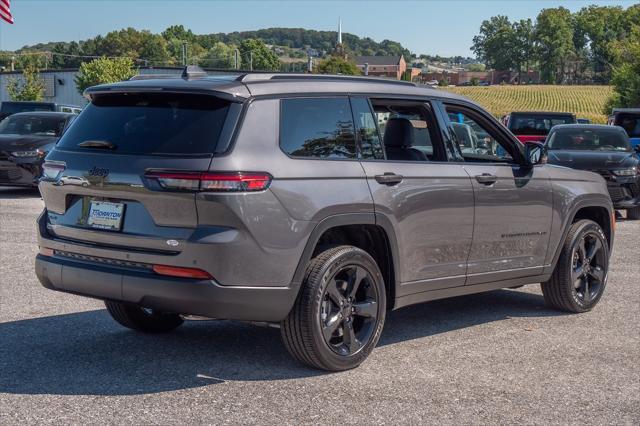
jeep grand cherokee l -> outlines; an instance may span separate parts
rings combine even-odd
[[[593,173],[546,165],[541,145],[524,146],[489,114],[468,99],[411,84],[359,77],[258,74],[207,77],[185,71],[183,78],[131,81],[94,87],[85,91],[91,102],[48,156],[40,188],[46,207],[38,221],[40,250],[35,265],[38,278],[46,288],[103,299],[111,316],[122,325],[143,332],[168,332],[181,324],[187,315],[278,324],[286,347],[296,360],[324,370],[345,370],[362,363],[378,342],[387,311],[425,301],[541,282],[547,304],[573,313],[593,309],[606,286],[610,248],[614,237],[611,202],[603,178]],[[464,152],[449,117],[462,117],[457,123],[484,133],[482,145]]]

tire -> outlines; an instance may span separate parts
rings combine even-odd
[[[627,210],[627,220],[640,220],[640,206],[639,206]]]
[[[281,334],[284,343],[291,355],[300,362],[315,368],[331,371],[341,371],[355,368],[366,359],[378,342],[384,325],[386,310],[386,294],[383,278],[375,261],[367,252],[352,246],[339,246],[324,250],[309,262],[298,298],[288,316],[281,324]]]
[[[541,285],[545,301],[550,307],[568,312],[579,313],[591,310],[598,302],[602,296],[606,285],[609,261],[609,249],[607,240],[600,226],[591,220],[581,220],[572,224],[564,243],[555,269],[550,279]]]
[[[134,330],[146,333],[163,333],[171,331],[181,325],[185,321],[177,314],[171,314],[147,309],[137,305],[112,301],[105,301],[105,305],[107,310],[114,320],[123,326]]]

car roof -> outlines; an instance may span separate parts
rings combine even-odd
[[[35,116],[50,117],[54,117],[65,118],[73,116],[77,116],[77,114],[69,113],[65,112],[49,111],[27,111],[25,112],[20,112],[12,114],[8,117],[21,116]]]
[[[533,115],[569,115],[574,116],[575,114],[568,112],[546,111],[515,111],[510,113],[512,115],[520,114]]]
[[[621,113],[640,113],[640,108],[614,108],[612,112],[614,113],[612,114]]]
[[[91,87],[85,90],[85,96],[90,97],[98,94],[141,91],[157,91],[189,93],[212,93],[241,101],[248,98],[259,96],[338,94],[362,94],[422,96],[445,99],[460,100],[474,103],[463,96],[427,87],[421,87],[409,82],[364,76],[274,73],[249,73],[246,74],[212,75],[193,78],[165,78],[167,77],[137,79],[128,81]]]
[[[559,124],[561,125],[556,125],[551,128],[551,132],[562,129],[568,129],[591,130],[600,130],[617,131],[626,134],[625,130],[621,127],[601,124]]]

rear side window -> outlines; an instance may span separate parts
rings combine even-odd
[[[210,96],[203,95],[150,93],[152,94],[125,94],[101,95],[92,101],[63,136],[58,144],[58,148],[74,150],[96,150],[96,148],[82,148],[77,145],[87,141],[103,141],[112,144],[113,148],[107,151],[113,153],[146,155],[159,154],[210,155],[214,152],[229,109],[229,102]]]
[[[356,158],[356,149],[354,127],[349,100],[345,98],[316,98],[282,99],[281,104],[280,137],[280,145],[284,152],[294,157],[337,159],[343,159]]]
[[[623,127],[629,136],[629,137],[636,138],[640,137],[640,114],[623,113],[616,116],[616,125]]]

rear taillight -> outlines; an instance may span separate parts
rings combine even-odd
[[[210,280],[214,278],[211,275],[205,271],[195,268],[190,268],[178,267],[166,265],[153,265],[152,268],[154,272],[160,275],[185,278],[202,279]]]
[[[42,167],[43,172],[41,177],[46,180],[57,180],[59,176],[66,168],[65,163],[60,162],[56,162],[46,161]]]
[[[157,182],[161,189],[184,191],[236,192],[248,192],[265,190],[269,187],[272,177],[268,173],[246,172],[235,172],[231,173],[223,172],[182,172],[160,171],[150,171],[145,174],[146,179]]]

